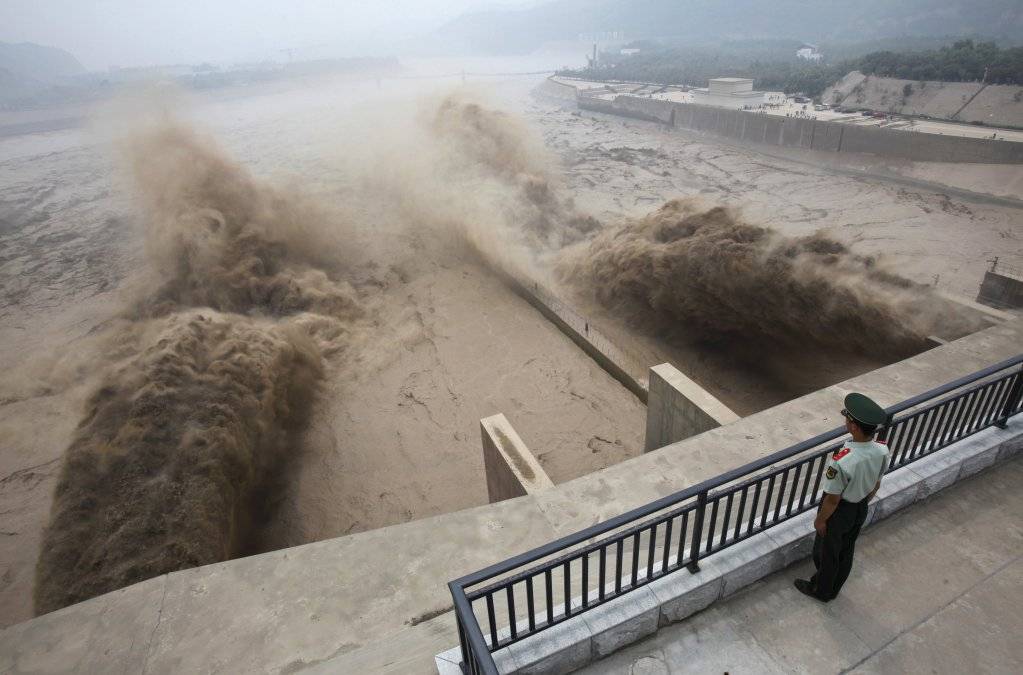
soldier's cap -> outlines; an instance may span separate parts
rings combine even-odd
[[[850,393],[845,397],[844,402],[845,408],[842,412],[843,415],[847,416],[860,423],[871,426],[879,426],[884,424],[887,420],[887,413],[876,402],[863,394],[859,393]]]

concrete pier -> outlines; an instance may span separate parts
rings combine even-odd
[[[530,451],[503,414],[498,414],[480,420],[484,463],[489,501],[493,503],[538,492],[554,485],[538,461]]]
[[[985,274],[977,300],[989,305],[1006,309],[1018,309],[1023,308],[1023,275],[1016,276],[988,270]]]
[[[670,364],[666,363],[650,368],[645,447],[647,452],[738,420],[739,416],[713,396]]]

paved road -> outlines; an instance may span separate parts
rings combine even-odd
[[[808,576],[812,565],[808,561],[773,575],[684,622],[664,628],[655,635],[585,669],[588,674],[741,673],[1023,673],[1023,642],[1020,638],[1023,605],[1023,458],[1018,458],[957,485],[865,531],[859,542],[854,570],[839,598],[825,606],[805,598],[791,586],[792,578]]]

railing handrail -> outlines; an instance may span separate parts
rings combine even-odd
[[[818,490],[828,455],[840,445],[829,442],[847,436],[844,428],[836,428],[587,528],[450,582],[464,668],[468,674],[498,675],[492,653],[680,569],[699,570],[699,561],[819,505]],[[888,407],[881,438],[890,442],[891,458],[883,473],[889,473],[993,425],[1005,427],[1009,418],[1023,411],[1023,366],[1022,353]],[[571,610],[571,570],[573,561],[581,561],[581,609]],[[500,638],[495,614],[495,595],[503,591],[507,600],[508,634]],[[543,576],[546,619],[535,619],[534,579]],[[555,615],[552,574],[559,567],[564,588],[563,611]],[[515,584],[525,584],[526,624],[517,626]],[[599,551],[596,597],[590,595],[587,568],[592,553]],[[474,602],[485,598],[490,644],[475,613]],[[631,539],[631,580],[623,575],[623,543]],[[605,559],[614,556],[614,583],[605,594],[606,574]],[[646,573],[640,574],[640,540],[647,532]],[[670,564],[673,522],[679,524],[675,562]],[[659,527],[663,534],[663,551],[655,555]],[[735,521],[730,520],[734,496],[739,495]],[[754,492],[748,513],[745,508],[750,489]],[[720,505],[724,504],[720,528],[716,527]],[[709,523],[704,544],[704,525],[709,511]],[[691,534],[688,529],[690,513],[693,517]],[[760,501],[761,489],[765,484],[764,501]],[[789,493],[783,516],[787,485]],[[481,585],[503,574],[499,580]]]
[[[742,476],[760,471],[772,465],[845,435],[845,427],[838,427],[741,466],[692,486],[673,493],[599,523],[452,581],[449,586],[462,590],[467,586],[475,585],[573,546],[698,495],[729,483]],[[1023,353],[1015,356],[886,408],[889,419],[896,414],[1006,369],[1023,363]]]

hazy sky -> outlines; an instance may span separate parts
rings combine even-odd
[[[139,65],[272,59],[285,60],[288,54],[280,50],[294,49],[294,59],[349,55],[368,52],[390,53],[396,41],[417,36],[468,10],[535,3],[521,0],[0,0],[0,42],[34,42],[68,49],[89,69],[104,69],[111,65]]]

